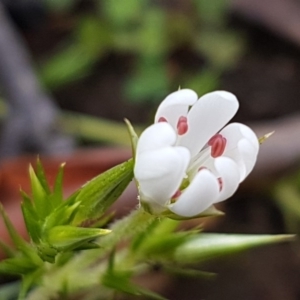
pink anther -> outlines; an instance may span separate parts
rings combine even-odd
[[[182,135],[186,133],[188,131],[188,127],[187,118],[183,116],[181,116],[178,121],[177,124],[177,129],[178,135]]]
[[[226,145],[227,140],[220,134],[216,134],[208,141],[208,145],[211,146],[211,156],[214,158],[221,156],[224,152]]]
[[[167,119],[164,117],[160,117],[158,120],[158,122],[167,122]]]
[[[172,195],[171,199],[175,199],[179,197],[180,196],[182,192],[179,190],[177,190],[173,196]]]

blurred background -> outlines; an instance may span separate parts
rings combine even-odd
[[[298,233],[300,229],[300,83],[300,2],[295,0],[28,0],[0,0],[0,198],[19,230],[25,235],[24,226],[20,218],[18,188],[29,189],[27,177],[28,163],[34,161],[37,154],[41,155],[50,181],[62,160],[67,162],[65,185],[67,194],[100,172],[130,157],[129,140],[123,118],[128,118],[136,127],[138,132],[152,122],[155,109],[165,96],[181,87],[194,89],[199,95],[218,89],[227,90],[237,95],[241,105],[234,121],[247,123],[260,136],[275,130],[275,134],[262,145],[257,167],[232,199],[221,205],[227,216],[220,219],[211,219],[203,224],[207,231],[241,233]],[[300,299],[300,248],[297,242],[291,245],[274,246],[201,267],[219,274],[214,280],[188,278],[152,276],[150,284],[170,299],[234,299],[293,300]],[[136,204],[136,192],[132,186],[116,208],[118,216],[124,214]],[[1,223],[1,239],[8,240]]]

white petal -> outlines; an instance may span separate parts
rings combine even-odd
[[[149,151],[154,150],[168,146],[170,146],[174,144],[176,140],[176,134],[172,127],[167,123],[163,122],[155,124],[154,124],[145,129],[142,133],[138,141],[137,148],[137,155],[145,151]]]
[[[178,144],[185,146],[190,149],[192,157],[193,156],[198,153],[213,135],[215,135],[236,113],[239,105],[236,97],[231,93],[223,91],[218,91],[210,93],[203,96],[193,105],[188,114],[188,124],[189,128],[186,134],[180,137]]]
[[[258,139],[256,135],[252,130],[252,129],[245,125],[240,123],[231,123],[223,129],[220,133],[221,134],[227,139],[226,149],[230,149],[235,148],[239,140],[243,138],[247,139],[253,146],[258,152],[259,146],[259,144]]]
[[[225,157],[218,157],[220,158],[216,158],[214,164],[219,176],[222,181],[222,188],[220,192],[219,196],[215,203],[218,202],[222,201],[232,196],[237,189],[240,181],[240,176],[239,169],[237,165],[232,159]]]
[[[243,181],[248,175],[252,170],[255,165],[257,158],[258,150],[254,147],[252,143],[245,139],[242,139],[238,144],[238,148],[242,158],[242,160],[245,166],[245,172],[244,176],[241,177],[240,181]]]
[[[140,193],[144,200],[149,202],[153,201],[165,206],[178,189],[186,173],[186,170],[189,163],[190,157],[189,151],[185,148],[181,147],[167,147],[159,150],[144,152],[137,156],[134,169],[134,175],[139,184]]]
[[[217,200],[219,192],[219,186],[218,182],[216,178],[212,173],[207,170],[201,170],[195,177],[188,187],[184,191],[181,196],[177,199],[176,203],[169,205],[169,209],[176,214],[181,216],[188,217],[196,216],[209,207]]]
[[[259,148],[259,143],[257,138],[254,132],[247,126],[243,124],[236,123],[232,123],[225,127],[220,133],[226,138],[227,142],[225,150],[223,155],[231,158],[238,164],[240,171],[240,181],[244,180],[247,175],[251,172],[254,166],[256,161]]]
[[[155,124],[160,119],[158,118],[163,117],[167,119],[168,123],[172,125],[175,130],[176,128],[179,117],[186,115],[190,106],[196,102],[198,98],[197,94],[193,91],[189,89],[183,89],[170,94],[170,95],[165,98],[158,108],[155,117]]]

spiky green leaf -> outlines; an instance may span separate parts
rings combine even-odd
[[[34,206],[29,197],[25,192],[21,190],[21,194],[23,199],[23,201],[21,205],[23,216],[27,230],[33,242],[38,243],[41,236],[39,218]]]
[[[50,245],[58,250],[63,251],[72,250],[94,239],[103,235],[109,234],[111,231],[107,229],[89,228],[84,228],[65,225],[67,226],[57,226],[50,229],[47,233],[47,240]]]
[[[41,219],[45,218],[51,211],[51,205],[49,201],[47,201],[47,193],[44,188],[36,174],[32,166],[30,165],[29,169],[29,173],[30,177],[32,194],[33,196],[33,200],[37,213]]]
[[[204,233],[192,236],[184,243],[180,245],[174,252],[174,260],[181,263],[189,263],[200,262],[225,256],[234,254],[254,248],[273,244],[291,241],[295,238],[293,235],[253,235],[231,234],[209,234]]]

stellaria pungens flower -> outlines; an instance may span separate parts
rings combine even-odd
[[[254,132],[244,124],[232,123],[224,127],[227,123],[237,112],[239,105],[237,98],[231,93],[224,91],[217,91],[206,94],[199,99],[196,93],[189,89],[182,89],[167,96],[157,109],[154,124],[143,131],[137,143],[134,172],[138,185],[140,202],[147,210],[154,214],[170,213],[183,218],[196,217],[213,205],[230,197],[237,189],[240,182],[244,180],[254,167],[259,149],[259,142]]]

